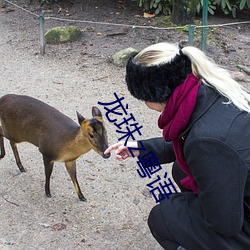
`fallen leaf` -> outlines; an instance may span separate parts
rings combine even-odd
[[[146,18],[151,18],[155,17],[155,14],[152,14],[144,12],[144,13],[143,17]]]
[[[66,229],[66,224],[60,223],[56,224],[55,224],[51,226],[52,230],[55,231],[60,231]]]

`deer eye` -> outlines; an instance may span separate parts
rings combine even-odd
[[[94,135],[93,134],[89,134],[89,136],[92,140],[94,137]]]

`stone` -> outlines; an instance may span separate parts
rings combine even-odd
[[[49,30],[45,33],[45,42],[48,44],[57,44],[61,43],[77,41],[82,36],[82,32],[79,27],[75,26],[62,26],[60,27],[56,27]]]
[[[113,63],[117,66],[120,67],[125,67],[130,57],[134,55],[139,52],[135,49],[130,47],[119,51],[112,56]]]

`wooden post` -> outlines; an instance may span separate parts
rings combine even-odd
[[[44,36],[45,32],[45,23],[44,12],[42,11],[39,16],[40,32],[40,54],[43,55],[45,54],[45,40]]]
[[[207,26],[208,12],[208,0],[203,0],[203,6],[202,21],[202,27],[203,25],[202,30],[202,51],[206,52],[206,35],[207,27],[204,26]]]
[[[194,34],[195,26],[194,25],[190,25],[189,27],[189,31],[188,42],[189,46],[193,46],[194,44]]]

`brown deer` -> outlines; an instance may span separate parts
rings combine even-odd
[[[21,172],[26,172],[20,160],[16,144],[23,142],[28,142],[38,147],[43,156],[46,180],[45,183],[45,192],[47,197],[51,197],[50,188],[50,179],[53,168],[54,162],[64,162],[67,170],[72,180],[80,201],[87,201],[82,193],[77,180],[76,171],[76,161],[78,157],[93,149],[104,158],[109,158],[111,154],[103,154],[108,146],[107,134],[100,110],[96,107],[92,107],[92,112],[93,118],[89,119],[84,118],[81,114],[77,112],[78,121],[80,126],[71,119],[56,109],[43,102],[28,96],[9,94],[0,98],[0,118],[1,122],[0,131],[0,147],[1,151],[0,158],[5,156],[4,142],[3,137],[9,139],[17,164]]]

